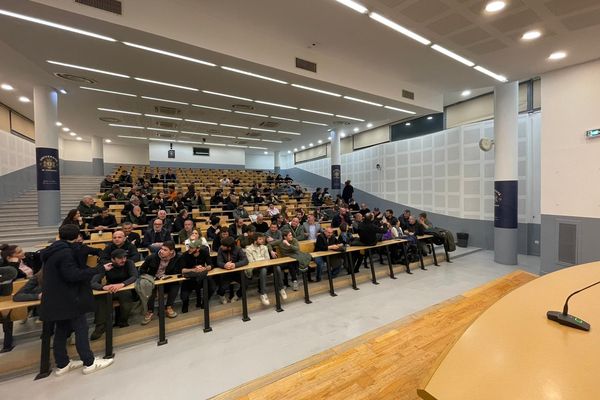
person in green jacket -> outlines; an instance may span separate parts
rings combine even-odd
[[[298,240],[293,236],[293,232],[290,230],[286,230],[282,232],[283,238],[279,245],[279,248],[282,256],[286,257],[290,257],[298,261],[300,271],[303,272],[307,271],[309,264],[312,259],[311,255],[308,253],[300,251]],[[292,289],[297,292],[298,289],[298,283],[296,275],[295,267],[290,267],[290,272],[292,276]]]

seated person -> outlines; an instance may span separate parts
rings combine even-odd
[[[211,241],[215,240],[215,238],[219,236],[220,232],[219,230],[220,228],[220,218],[217,216],[212,216],[210,219],[210,225],[207,229],[206,235],[208,240]]]
[[[254,238],[256,233],[256,229],[253,225],[249,225],[248,227],[247,225],[247,232],[235,238],[237,242],[239,242],[240,247],[244,249],[248,246],[254,242]],[[251,274],[247,276],[251,278]],[[231,237],[231,232],[230,235]]]
[[[354,199],[355,198],[351,198],[349,201],[348,206],[349,210],[352,211],[358,211],[360,210],[360,206],[358,204]]]
[[[144,237],[142,243],[142,247],[146,247],[152,252],[157,252],[162,248],[164,243],[172,241],[171,235],[168,230],[163,227],[163,221],[157,218],[153,222],[152,226],[144,233]]]
[[[176,181],[177,179],[176,174],[170,169],[172,168],[168,168],[166,173],[160,176],[160,179],[164,181]]]
[[[223,176],[219,181],[222,188],[224,188],[230,186],[231,182],[227,175],[223,175]]]
[[[147,218],[145,213],[144,213],[139,205],[137,205],[133,207],[133,209],[125,216],[125,221],[131,222],[134,225],[146,225],[147,223]]]
[[[316,222],[315,217],[313,214],[309,214],[307,218],[307,222],[305,222],[302,226],[304,230],[305,238],[309,240],[315,240],[317,237],[321,232],[321,228],[320,223]]]
[[[83,197],[78,206],[78,211],[79,209],[80,215],[84,218],[90,218],[99,213],[101,209],[95,205],[95,201],[92,196],[87,195]]]
[[[119,185],[113,185],[112,189],[111,190],[104,193],[101,198],[102,201],[105,202],[126,201],[127,199],[125,195],[121,190]]]
[[[16,245],[2,244],[0,247],[0,254],[2,262],[2,267],[11,267],[15,269],[17,273],[16,279],[25,278],[31,278],[34,274],[34,270],[24,262],[25,257],[25,253],[22,248]]]
[[[312,258],[310,254],[300,251],[299,248],[298,240],[293,237],[292,231],[288,229],[282,232],[283,239],[279,244],[279,248],[282,256],[286,257],[287,256],[297,260],[301,271],[306,271]],[[288,267],[292,278],[292,288],[295,292],[298,290],[297,269],[295,265]]]
[[[172,220],[168,217],[167,212],[164,210],[159,210],[157,213],[157,218],[155,219],[160,219],[163,223],[163,228],[169,231],[170,232],[172,232],[173,228],[173,224]]]
[[[224,237],[218,250],[216,266],[226,270],[232,270],[244,266],[248,264],[248,260],[245,253],[240,247],[236,246],[235,241],[232,237]],[[219,275],[218,293],[221,303],[225,304],[229,301],[225,296],[226,292],[229,287],[230,283],[234,283],[233,295],[230,299],[231,302],[237,302],[241,296],[241,287],[239,274],[233,273]]]
[[[92,278],[91,285],[93,290],[103,290],[113,293],[113,299],[119,303],[119,311],[117,315],[116,325],[120,327],[125,327],[129,326],[128,321],[134,303],[133,290],[118,291],[118,290],[135,282],[138,277],[138,272],[133,261],[128,258],[127,251],[123,249],[116,249],[111,252],[109,262],[104,262],[107,260],[101,260],[100,264],[105,265],[105,269],[103,269]],[[90,340],[96,340],[101,338],[106,329],[107,310],[106,309],[106,299],[102,296],[95,296],[96,309],[95,316],[95,329],[91,335]],[[105,277],[105,284],[101,283]]]
[[[350,215],[348,211],[344,206],[339,209],[339,213],[334,216],[332,220],[331,225],[333,228],[337,228],[342,224],[340,223],[344,222],[347,224],[351,224],[352,222]]]
[[[222,191],[221,190],[217,190],[214,195],[210,198],[210,205],[214,207],[221,206],[223,203]]]
[[[292,234],[295,239],[299,241],[307,239],[306,238],[304,229],[300,223],[300,221],[297,217],[293,217],[289,224],[282,228],[282,232],[284,230],[289,230]]]
[[[121,230],[117,230],[113,232],[113,233],[111,242],[107,244],[100,254],[99,259],[99,264],[105,264],[111,261],[111,256],[115,250],[121,250],[125,251],[127,259],[135,263],[140,260],[140,256],[135,245],[128,241],[126,239],[125,233]]]
[[[237,177],[236,177],[232,179],[232,185],[236,186],[239,185],[240,185],[240,179]]]
[[[191,234],[190,235],[184,242],[187,251],[191,242],[198,241],[204,246],[205,246],[210,249],[209,243],[207,241],[201,234],[199,230],[195,229],[193,229]]]
[[[101,182],[100,187],[100,191],[104,192],[110,190],[115,183],[114,179],[113,179],[112,175],[108,174],[110,175],[106,175],[105,179]]]
[[[78,209],[71,209],[61,224],[61,226],[69,224],[77,225],[80,230],[86,229],[85,228],[85,223]]]
[[[253,239],[253,243],[249,245],[244,249],[249,262],[265,261],[270,259],[270,253],[265,243],[265,234],[257,233]],[[264,267],[259,269],[259,290],[261,303],[266,306],[270,305],[270,302],[266,293],[266,286],[267,272],[268,268]],[[281,270],[278,265],[273,268],[277,270],[277,279],[279,279],[280,294],[283,299],[287,298],[283,284],[283,279]],[[251,274],[253,270],[247,270]]]
[[[142,202],[141,198],[136,195],[131,195],[133,196],[129,197],[129,202],[124,205],[122,212],[123,215],[126,215],[132,211],[135,206],[142,206]]]
[[[241,201],[238,204],[238,205],[232,214],[233,214],[233,218],[249,219],[249,215]]]
[[[187,209],[182,209],[178,214],[173,223],[172,229],[174,232],[178,232],[184,228],[184,222],[190,218],[190,215]]]
[[[334,233],[333,228],[327,227],[324,231],[319,234],[316,240],[315,247],[315,251],[339,250],[344,245],[340,244]],[[322,272],[324,264],[328,261],[330,262],[331,277],[334,278],[339,274],[341,266],[343,262],[343,257],[341,254],[338,254],[327,257],[318,257],[314,259],[317,265],[316,272],[316,280],[317,282],[321,281]]]
[[[144,275],[148,275],[155,280],[161,279],[167,275],[176,275],[181,273],[181,256],[175,252],[175,245],[173,241],[165,241],[160,247],[159,252],[148,255],[139,270],[140,276]],[[170,318],[175,318],[178,314],[174,311],[173,306],[180,287],[179,281],[164,285],[164,291],[167,295],[166,308],[166,315]],[[137,292],[142,300],[142,307],[145,312],[142,325],[146,325],[153,319],[154,311],[154,304],[157,292],[156,287],[148,297],[146,293]],[[147,298],[147,302],[143,300]]]
[[[351,244],[353,240],[353,236],[351,232],[349,231],[349,227],[347,224],[343,223],[339,228],[340,230],[340,234],[338,238],[339,243],[344,245],[347,246]]]
[[[195,240],[190,242],[186,253],[183,254],[181,263],[182,267],[182,274],[188,279],[182,283],[180,296],[182,301],[182,313],[187,313],[189,308],[189,299],[190,295],[194,290],[196,293],[196,308],[203,308],[202,296],[201,294],[204,279],[209,279],[209,291],[208,298],[209,300],[214,289],[214,284],[207,274],[211,269],[211,260],[208,247],[204,246],[201,240]]]
[[[280,211],[271,201],[269,204],[268,202],[268,207],[266,211],[268,217],[272,217],[277,215],[281,212]]]
[[[275,222],[271,222],[269,229],[265,234],[266,242],[267,244],[271,244],[282,240],[282,235],[278,225],[276,221]]]
[[[133,232],[133,224],[130,222],[125,222],[121,223],[121,227],[127,241],[131,243],[137,248],[141,247],[141,239],[140,235],[136,232]]]
[[[387,227],[378,226],[375,222],[372,213],[367,213],[363,222],[358,225],[357,230],[358,238],[354,239],[352,246],[372,246],[378,243],[377,235],[386,233]],[[357,251],[357,255],[353,271],[358,272],[360,265],[364,259],[364,255]]]
[[[403,230],[406,230],[409,224],[409,219],[411,215],[411,211],[409,209],[405,209],[403,213],[400,218],[399,218],[401,222],[401,226]]]
[[[148,212],[151,214],[155,214],[160,210],[165,210],[165,206],[162,195],[162,191],[154,197],[148,206]]]
[[[132,178],[129,172],[125,171],[124,170],[119,178],[119,183],[125,186],[131,186],[132,182]]]
[[[212,245],[212,250],[217,252],[221,245],[222,240],[228,237],[230,237],[229,232],[229,231],[226,226],[223,226],[218,229],[219,233],[213,240]]]
[[[311,202],[313,206],[321,206],[323,203],[323,198],[321,190],[321,188],[316,188],[316,191],[312,194],[311,198]]]
[[[18,290],[13,297],[13,301],[18,302],[23,302],[40,300],[42,296],[42,284],[43,274],[41,269],[37,273],[30,277],[25,285]],[[0,272],[0,282],[1,280],[1,274]]]
[[[425,212],[423,212],[419,214],[419,217],[417,222],[422,225],[424,232],[433,228],[433,224],[428,220],[427,215]]]
[[[269,228],[269,225],[264,221],[264,217],[262,213],[258,213],[256,216],[256,221],[251,224],[255,226],[257,232],[262,233],[266,233]]]
[[[248,230],[248,226],[244,224],[244,220],[240,218],[236,218],[234,223],[229,226],[229,236],[232,237],[236,239],[239,237],[245,235]]]
[[[386,209],[384,215],[385,221],[391,226],[395,226],[398,219],[394,216],[394,211],[391,209]]]
[[[109,209],[107,207],[103,207],[100,214],[93,218],[91,222],[88,224],[88,228],[97,231],[103,231],[118,226],[116,221],[115,216],[109,213]]]
[[[194,228],[194,223],[193,221],[188,219],[189,220],[185,220],[184,224],[182,229],[178,231],[177,236],[178,243],[182,244],[183,243],[190,237],[195,229]]]

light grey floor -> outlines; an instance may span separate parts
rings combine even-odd
[[[78,398],[111,399],[132,395],[139,399],[189,398],[204,399],[291,364],[391,322],[457,295],[517,269],[494,263],[492,251],[479,251],[454,259],[452,264],[442,263],[440,267],[429,266],[428,271],[416,270],[413,275],[399,274],[397,280],[382,278],[378,286],[362,283],[358,292],[348,288],[337,290],[338,297],[333,298],[326,294],[314,296],[311,306],[298,301],[284,306],[286,312],[278,313],[268,310],[252,314],[252,320],[245,323],[235,318],[215,322],[211,333],[205,334],[199,328],[168,336],[169,344],[161,347],[152,342],[118,350],[114,366],[86,377],[76,370],[60,378],[53,376],[34,382],[32,374],[0,383],[0,391],[6,398],[31,400],[36,399]],[[540,269],[539,257],[519,256],[519,268],[538,274]]]

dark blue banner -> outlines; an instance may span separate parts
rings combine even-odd
[[[518,226],[518,181],[514,180],[515,181],[495,181],[495,206],[494,211],[495,217],[494,222],[494,226],[499,228],[516,229]]]
[[[37,191],[54,190],[60,190],[60,181],[59,166],[58,149],[50,148],[36,148],[37,187]]]
[[[341,166],[339,165],[331,165],[331,188],[334,189],[341,189]]]

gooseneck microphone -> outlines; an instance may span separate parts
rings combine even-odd
[[[562,312],[558,311],[547,311],[547,318],[560,324],[573,328],[586,331],[590,331],[590,324],[577,317],[568,314],[568,303],[571,297],[596,285],[600,284],[600,281],[599,281],[588,286],[574,292],[569,295],[566,300]]]

